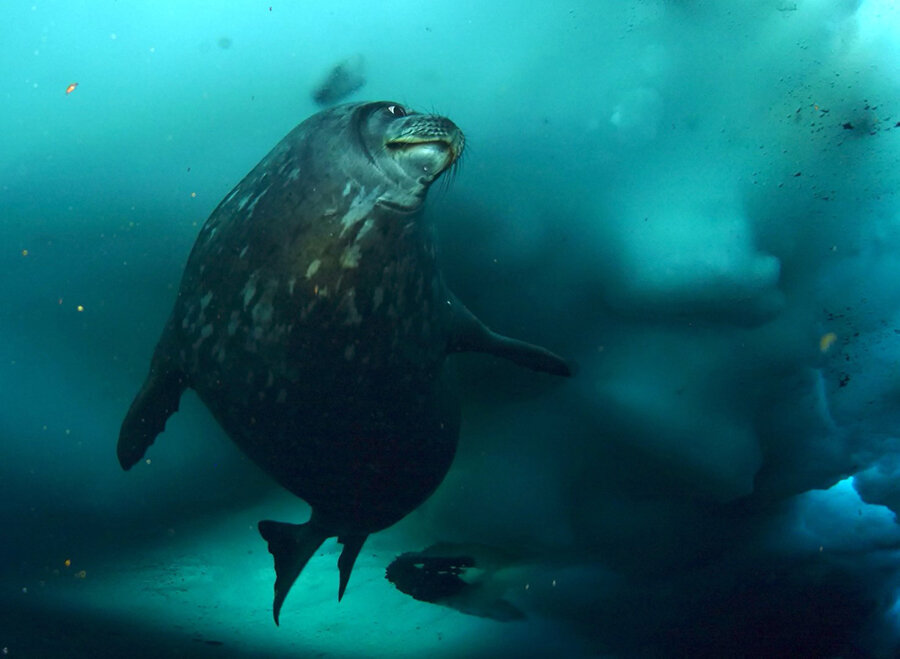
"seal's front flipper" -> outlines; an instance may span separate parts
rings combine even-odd
[[[328,534],[309,522],[305,524],[297,525],[266,520],[259,522],[258,527],[260,533],[268,545],[269,552],[273,555],[276,575],[273,610],[274,621],[278,626],[281,607],[291,587],[310,558],[326,539]]]
[[[162,432],[169,417],[178,410],[180,398],[187,385],[185,375],[180,371],[161,368],[154,360],[151,370],[141,389],[132,403],[121,427],[117,447],[118,460],[123,469],[128,470],[141,459],[158,434]]]
[[[368,535],[354,535],[352,536],[339,536],[338,541],[345,546],[338,560],[340,577],[338,601],[342,599],[345,590],[355,561]]]
[[[453,309],[454,321],[447,352],[486,352],[507,359],[517,364],[534,370],[567,377],[572,376],[572,369],[565,360],[545,348],[498,334],[490,330],[461,303],[452,295],[449,302]]]

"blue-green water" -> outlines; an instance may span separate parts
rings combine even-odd
[[[0,11],[0,381],[1,651],[9,657],[374,656],[894,656],[898,649],[900,454],[897,372],[900,355],[900,9],[892,0],[576,0],[572,2],[106,2],[7,2]],[[568,382],[525,373],[490,356],[458,356],[464,420],[456,463],[434,497],[397,525],[369,539],[343,601],[336,603],[338,544],[327,542],[303,571],[275,628],[271,618],[272,560],[255,528],[259,518],[305,521],[309,509],[245,460],[190,392],[148,454],[149,462],[122,473],[114,454],[119,425],[143,379],[198,229],[219,201],[291,127],[318,110],[311,93],[333,65],[357,54],[364,59],[366,83],[346,100],[390,99],[452,118],[467,135],[466,155],[453,182],[431,190],[427,210],[439,229],[444,275],[456,294],[496,330],[548,346],[579,364]],[[383,577],[395,556],[441,542],[479,559],[469,606],[442,606],[411,599]],[[501,600],[526,616],[506,623],[485,616]]]

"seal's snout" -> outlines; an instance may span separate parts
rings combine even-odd
[[[448,118],[435,115],[407,115],[393,125],[385,139],[385,146],[406,167],[414,171],[420,176],[434,179],[454,164],[462,153],[465,143],[465,138],[461,130]]]

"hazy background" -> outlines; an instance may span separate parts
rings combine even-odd
[[[324,656],[539,653],[616,656],[775,654],[892,656],[897,647],[900,540],[893,513],[900,505],[900,381],[900,8],[890,0],[576,0],[565,2],[135,2],[8,2],[0,11],[0,364],[0,520],[3,524],[2,600],[21,614],[0,622],[0,644],[13,656],[101,656],[105,647],[165,648],[173,656],[319,652]],[[454,184],[432,190],[428,212],[440,228],[443,270],[458,296],[496,330],[545,345],[579,363],[578,376],[564,383],[482,356],[459,357],[465,419],[457,462],[434,498],[373,544],[378,558],[363,559],[339,608],[334,550],[309,565],[290,596],[278,631],[270,623],[272,563],[252,525],[262,516],[303,522],[306,507],[288,499],[238,453],[191,393],[148,455],[152,463],[123,474],[114,457],[118,426],[145,374],[195,235],[214,206],[289,129],[317,110],[310,92],[335,63],[359,52],[365,59],[367,84],[348,100],[393,100],[450,117],[467,133],[467,151]],[[405,598],[381,577],[392,556],[438,541],[482,544],[504,552],[509,561],[483,578],[485,589],[526,611],[528,621],[498,624]],[[176,574],[160,599],[141,585]]]

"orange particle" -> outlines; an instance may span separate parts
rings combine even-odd
[[[66,89],[65,92],[67,95],[70,94],[77,88],[78,84],[76,81],[75,83],[71,83]]]
[[[83,312],[84,310],[84,309],[83,305],[77,305],[76,309],[77,309],[78,312]]]
[[[66,567],[70,567],[71,563],[71,561],[70,559],[66,559],[64,562],[64,564]]]
[[[22,252],[22,256],[28,256],[29,251],[27,249],[23,249]]]
[[[837,335],[833,332],[829,332],[821,337],[819,343],[819,348],[822,353],[826,353],[831,347],[837,339]]]

